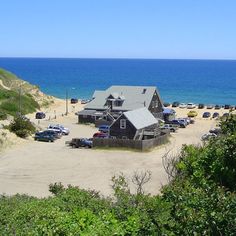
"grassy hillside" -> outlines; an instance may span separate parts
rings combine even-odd
[[[39,104],[36,102],[30,94],[21,95],[18,93],[14,91],[2,89],[0,87],[0,119],[5,119],[6,117],[6,115],[16,116],[17,112],[21,111],[22,114],[26,114],[31,113],[35,111],[40,108]],[[21,110],[20,108],[21,106]]]
[[[45,104],[49,104],[53,102],[53,98],[44,94],[40,91],[38,87],[18,78],[17,76],[5,70],[0,68],[0,119],[5,119],[6,115],[10,115],[15,116],[21,109],[21,113],[24,114],[31,113],[35,111]]]

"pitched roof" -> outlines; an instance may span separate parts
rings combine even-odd
[[[123,113],[124,116],[134,125],[136,129],[141,129],[158,123],[157,119],[155,118],[147,108],[140,108],[138,109],[126,112]]]
[[[106,103],[106,99],[111,95],[114,97],[120,98],[120,99],[124,100],[122,106],[113,106],[113,110],[121,110],[125,111],[132,110],[143,107],[149,107],[150,104],[153,96],[156,90],[158,94],[158,92],[155,86],[111,86],[111,87],[104,91],[95,91],[93,95],[94,99],[85,106],[85,109],[107,109],[108,107]]]

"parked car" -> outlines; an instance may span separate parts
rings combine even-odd
[[[192,109],[196,107],[197,106],[193,103],[188,103],[187,106],[188,109]]]
[[[99,132],[98,132],[94,134],[93,137],[94,138],[108,138],[109,137],[107,133]]]
[[[100,126],[99,127],[99,131],[104,133],[108,133],[109,132],[109,128],[111,128],[107,125],[102,125]]]
[[[178,107],[180,103],[176,101],[172,103],[172,107]]]
[[[196,117],[198,114],[196,111],[192,110],[188,112],[187,115],[189,117]]]
[[[211,113],[209,112],[204,112],[202,116],[204,118],[209,118],[211,115]]]
[[[214,112],[212,116],[212,118],[218,118],[219,117],[219,113],[218,112]]]
[[[56,125],[50,124],[48,127],[48,129],[59,131],[64,135],[69,135],[70,132],[69,129],[64,127],[64,126],[57,124]]]
[[[91,139],[83,138],[81,138],[78,143],[78,146],[76,147],[85,147],[92,148],[93,142]]]
[[[71,104],[75,104],[78,103],[78,99],[76,98],[71,98]]]
[[[230,109],[230,105],[226,104],[225,106],[224,104],[224,109]]]
[[[86,104],[90,102],[92,100],[86,99],[82,99],[81,102],[81,104]]]
[[[166,102],[164,103],[163,104],[164,107],[169,107],[170,105],[170,103]]]
[[[37,112],[35,116],[35,119],[44,119],[46,116],[44,112]]]
[[[177,120],[182,123],[186,126],[190,124],[190,120],[187,118],[178,118]]]
[[[219,110],[220,108],[221,110],[221,106],[219,105],[215,105],[215,109]]]
[[[180,103],[179,106],[179,108],[186,108],[187,106],[187,104],[185,103]]]
[[[178,127],[174,127],[174,126],[170,124],[166,124],[162,127],[160,128],[163,130],[169,130],[171,132],[176,132],[177,128]]]
[[[172,121],[167,121],[166,124],[170,124],[175,125],[179,127],[184,128],[186,127],[186,122],[183,122],[179,120],[170,120]]]
[[[57,138],[53,135],[47,132],[43,131],[41,132],[36,132],[34,138],[34,140],[39,141],[54,142],[56,139]]]
[[[202,109],[206,106],[205,105],[201,103],[199,104],[198,105],[198,109]]]
[[[55,137],[57,139],[61,138],[62,134],[54,130],[48,129],[44,131],[41,132],[44,132],[46,134],[51,135]]]
[[[208,104],[207,107],[207,109],[213,109],[214,105],[210,104]]]
[[[62,131],[59,129],[51,129],[49,128],[45,131],[51,131],[56,132],[58,137],[56,138],[61,138],[62,136]]]
[[[216,127],[214,128],[209,130],[209,133],[213,133],[217,135],[219,135],[221,132],[221,128],[220,127]]]
[[[229,115],[229,113],[225,113],[224,112],[223,117],[228,117]]]
[[[65,143],[74,148],[86,147],[84,148],[88,147],[86,148],[92,148],[93,144],[93,140],[92,139],[82,138],[74,138],[70,141],[68,141]]]
[[[202,141],[206,141],[210,139],[210,138],[214,138],[218,136],[217,135],[213,133],[206,133],[208,134],[204,134],[201,138]]]

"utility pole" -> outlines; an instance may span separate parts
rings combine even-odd
[[[66,115],[68,115],[68,89],[66,89]]]
[[[22,95],[21,97],[22,93],[22,87],[20,86],[22,86],[20,83],[19,96],[19,114],[21,117],[22,113]]]

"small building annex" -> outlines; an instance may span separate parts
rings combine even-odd
[[[148,109],[144,107],[145,108],[141,108],[130,111],[125,112],[119,117],[114,121],[110,127],[109,134],[111,138],[120,139],[125,139],[140,140],[154,138],[161,134],[159,127],[158,121],[151,113]]]
[[[136,109],[145,107],[151,112],[154,117],[163,119],[163,107],[161,99],[158,91],[155,86],[110,86],[107,90],[94,92],[92,100],[85,106],[83,110],[77,113],[78,117],[79,123],[94,123],[98,120],[101,119],[111,124],[116,119],[124,112],[131,111]]]

